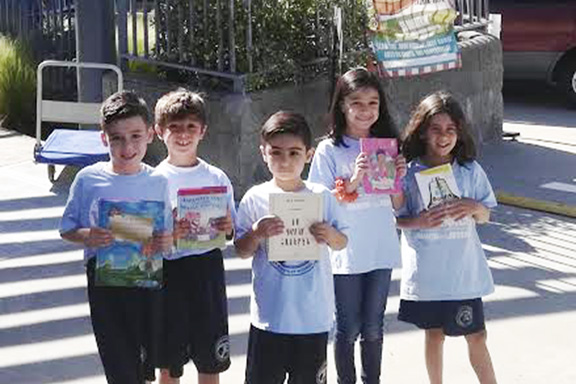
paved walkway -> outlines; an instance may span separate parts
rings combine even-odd
[[[87,384],[104,382],[89,321],[81,250],[59,239],[57,228],[66,198],[66,183],[50,184],[45,165],[32,164],[33,139],[0,130],[0,383],[76,383]],[[572,384],[576,382],[574,359],[576,311],[576,219],[508,206],[499,206],[493,213],[493,221],[481,227],[480,232],[497,285],[496,293],[486,299],[490,349],[501,384]],[[523,141],[494,144],[484,147],[482,161],[496,189],[521,196],[576,205],[575,194],[566,185],[575,187],[576,156],[569,151],[575,147],[566,143],[561,150]],[[395,319],[398,307],[399,275],[395,271],[388,306],[383,370],[384,383],[426,383],[426,374],[423,359],[423,333]],[[227,271],[233,365],[222,377],[222,383],[242,383],[249,318],[250,262],[229,256],[225,262]],[[462,338],[446,340],[446,383],[475,383],[474,375],[467,361],[465,342]],[[194,368],[188,365],[183,383],[195,383]],[[329,383],[335,383],[334,365],[330,360]],[[552,182],[556,188],[544,187]]]

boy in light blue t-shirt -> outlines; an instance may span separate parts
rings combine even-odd
[[[169,231],[172,226],[167,180],[159,175],[153,175],[153,169],[141,162],[153,137],[148,109],[144,101],[132,92],[120,92],[109,97],[103,104],[101,110],[102,140],[109,149],[111,161],[97,163],[81,170],[73,182],[60,226],[61,237],[66,240],[83,244],[87,266],[88,294],[92,326],[106,377],[109,383],[140,384],[153,378],[147,375],[145,364],[152,364],[157,345],[155,324],[151,320],[156,312],[155,302],[158,291],[127,287],[95,286],[95,257],[97,249],[111,244],[115,237],[110,230],[98,227],[98,200],[105,199],[133,201],[137,200],[162,201],[166,206],[164,221]],[[154,249],[166,251],[171,250],[172,238],[171,233],[154,233],[152,244]]]
[[[239,256],[243,258],[253,257],[252,267],[251,324],[247,357],[246,384],[282,384],[287,373],[290,377],[290,382],[313,383],[326,383],[326,354],[328,333],[332,325],[334,309],[333,283],[328,248],[335,250],[345,248],[347,241],[339,215],[338,206],[330,191],[321,185],[303,181],[301,175],[305,165],[312,157],[310,129],[302,115],[289,112],[277,112],[266,121],[261,130],[261,150],[263,158],[273,176],[271,180],[251,188],[242,199],[237,214],[235,247]],[[324,221],[313,224],[309,229],[317,242],[323,245],[320,260],[283,262],[269,261],[265,242],[268,238],[282,234],[284,230],[284,224],[280,218],[269,214],[269,197],[271,193],[315,193],[323,195]]]

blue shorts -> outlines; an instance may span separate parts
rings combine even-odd
[[[446,336],[459,336],[471,334],[479,332],[485,329],[485,323],[482,299],[477,297],[476,299],[448,301],[417,301],[401,300],[398,318],[399,320],[413,324],[422,329],[428,329],[441,328]]]

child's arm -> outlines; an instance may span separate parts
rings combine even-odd
[[[214,225],[217,230],[225,233],[227,240],[231,239],[233,234],[234,230],[233,222],[230,209],[228,209],[227,212],[226,216],[218,218],[214,221]]]
[[[79,228],[63,233],[61,233],[61,237],[65,240],[77,243],[81,243],[90,248],[97,248],[106,246],[111,244],[114,238],[110,230],[104,228],[94,227],[89,228]]]
[[[395,160],[395,167],[397,176],[401,179],[405,176],[407,172],[407,168],[406,161],[403,155],[399,154]],[[391,195],[392,204],[394,210],[398,210],[405,204],[405,198],[404,193],[405,192],[401,191],[397,194]]]
[[[333,250],[340,250],[346,247],[348,239],[346,235],[335,228],[331,225],[325,222],[317,222],[310,226],[310,231],[318,243],[325,243]]]
[[[425,229],[432,228],[440,226],[448,215],[447,214],[444,206],[437,206],[429,210],[425,210],[421,212],[418,216],[412,217],[397,217],[397,227],[401,229]]]
[[[473,199],[467,198],[463,198],[450,202],[445,205],[446,214],[451,217],[456,221],[461,219],[467,216],[472,216],[477,223],[485,223],[489,221],[490,215],[490,210],[485,206],[481,203]]]
[[[282,221],[278,216],[268,215],[262,217],[252,225],[252,229],[239,238],[234,241],[235,248],[238,256],[242,258],[249,258],[256,252],[261,240],[274,236],[282,234],[284,230],[284,225]]]
[[[355,163],[355,167],[354,172],[350,179],[346,181],[345,189],[347,193],[352,193],[356,191],[362,181],[364,175],[369,168],[368,159],[366,153],[362,152],[357,156]]]

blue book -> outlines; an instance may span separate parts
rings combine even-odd
[[[95,281],[97,286],[139,287],[156,289],[162,287],[163,256],[162,252],[155,252],[152,247],[152,238],[154,233],[165,231],[165,206],[163,201],[125,201],[101,199],[98,206],[99,210],[98,225],[111,230],[114,236],[114,241],[110,246],[99,248],[97,254]]]

